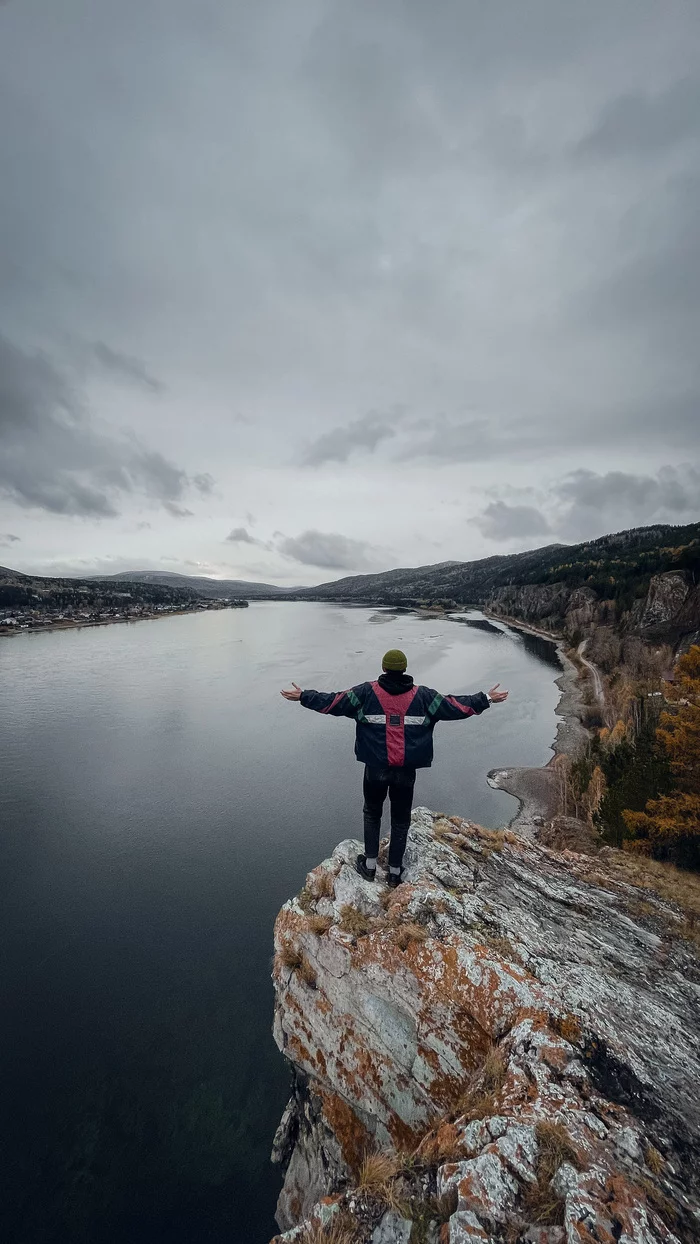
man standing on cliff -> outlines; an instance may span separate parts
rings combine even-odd
[[[437,722],[443,720],[461,720],[484,711],[490,704],[504,702],[509,692],[499,690],[499,683],[487,693],[443,696],[433,689],[415,685],[412,677],[406,673],[407,659],[401,650],[391,649],[382,659],[382,673],[376,682],[367,682],[335,694],[300,689],[294,682],[291,689],[280,692],[286,700],[300,702],[302,706],[324,714],[354,718],[356,722],[355,755],[364,766],[364,854],[357,857],[356,867],[359,874],[370,882],[375,879],[383,806],[388,792],[391,808],[391,832],[387,884],[392,887],[399,886],[402,876],[402,862],[409,828],[416,769],[431,766],[433,755],[433,731]]]

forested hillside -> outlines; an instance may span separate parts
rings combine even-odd
[[[358,599],[386,603],[445,598],[461,604],[481,604],[502,587],[561,584],[570,589],[585,586],[601,598],[620,599],[626,607],[645,594],[652,576],[671,571],[680,571],[698,581],[700,577],[700,522],[684,526],[661,525],[628,530],[572,546],[556,544],[521,553],[495,556],[470,562],[449,561],[430,566],[394,570],[377,574],[353,576],[306,589],[298,594],[323,599]]]

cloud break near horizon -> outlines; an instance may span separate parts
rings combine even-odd
[[[477,0],[300,0],[295,5],[145,0],[13,0],[0,8],[0,535],[3,559],[26,571],[80,574],[150,568],[295,584],[395,566],[479,557],[659,521],[682,523],[700,518],[700,20],[691,5],[641,0],[565,5],[558,0],[484,4]]]

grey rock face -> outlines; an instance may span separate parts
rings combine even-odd
[[[388,1211],[382,1218],[380,1222],[373,1232],[371,1238],[371,1244],[409,1244],[413,1224],[411,1220],[403,1218],[397,1211]]]
[[[413,814],[405,883],[394,892],[361,880],[351,867],[359,844],[345,842],[307,880],[305,907],[292,899],[279,914],[275,932],[276,1041],[299,1072],[293,1123],[286,1121],[277,1150],[292,1149],[277,1217],[292,1244],[295,1224],[352,1207],[362,1239],[369,1244],[388,1212],[379,1195],[354,1186],[363,1154],[374,1149],[418,1155],[395,1164],[403,1197],[434,1235],[450,1198],[446,1240],[575,1244],[624,1240],[629,1244],[689,1244],[700,1239],[700,1049],[700,966],[673,905],[606,876],[605,858],[551,851],[533,842],[418,809]],[[352,934],[340,926],[340,909],[350,906],[362,914]],[[336,921],[326,930],[312,919],[319,912]]]
[[[329,1187],[335,1187],[350,1179],[350,1170],[345,1162],[337,1139],[323,1116],[321,1098],[308,1090],[305,1077],[297,1073],[293,1095],[287,1106],[273,1142],[272,1161],[281,1165],[285,1174],[285,1183],[279,1198],[276,1213],[278,1224],[283,1228],[291,1228],[312,1211],[317,1201],[325,1195]]]

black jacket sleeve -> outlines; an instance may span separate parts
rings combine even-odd
[[[435,722],[439,721],[462,720],[470,716],[479,714],[490,706],[490,701],[487,695],[482,692],[471,695],[451,695],[443,696],[435,691],[426,714]]]
[[[328,693],[311,690],[303,690],[300,702],[303,707],[328,715],[356,718],[361,705],[361,700],[358,694],[362,690],[361,686],[344,691]]]

